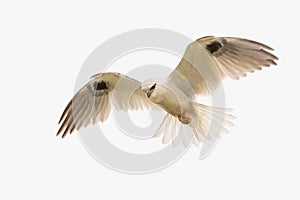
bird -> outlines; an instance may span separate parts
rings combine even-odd
[[[236,37],[223,37],[207,36],[198,39],[192,42],[187,46],[182,58],[174,70],[166,77],[158,77],[150,78],[143,83],[125,75],[115,72],[104,72],[93,75],[90,79],[73,97],[64,110],[59,120],[60,127],[56,135],[63,137],[89,125],[105,121],[109,116],[112,107],[119,111],[138,110],[145,110],[154,108],[163,110],[166,114],[161,124],[158,129],[152,136],[157,137],[162,136],[162,143],[166,144],[171,142],[175,145],[182,143],[185,147],[191,142],[197,146],[205,141],[220,136],[222,132],[228,132],[228,127],[233,125],[232,121],[235,117],[231,113],[232,109],[210,106],[199,103],[196,100],[197,96],[201,95],[205,96],[210,95],[217,89],[226,77],[237,80],[263,68],[273,65],[277,65],[278,57],[270,53],[274,49],[264,44],[252,40]]]

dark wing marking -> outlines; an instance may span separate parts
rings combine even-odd
[[[147,109],[151,108],[153,104],[148,99],[141,89],[141,85],[138,81],[117,73],[102,73],[93,76],[89,82],[76,93],[63,112],[59,122],[61,125],[57,133],[59,136],[62,132],[62,138],[64,138],[67,134],[86,126],[90,124],[94,124],[105,121],[109,116],[111,108],[111,103],[115,106],[117,110],[122,110],[126,111],[129,109]]]
[[[108,89],[107,84],[108,83],[106,83],[102,80],[100,81],[98,81],[94,82],[93,87],[94,85],[94,90],[103,90]]]
[[[235,79],[237,79],[255,71],[271,65],[276,65],[277,57],[269,52],[273,49],[264,44],[249,40],[240,38],[228,37],[218,37],[208,36],[198,39],[190,44],[189,44],[181,60],[175,70],[171,73],[169,77],[172,82],[183,91],[188,91],[189,95],[192,87],[193,94],[200,95],[198,94],[204,95],[211,94],[220,84],[223,78],[228,77]]]
[[[221,43],[217,41],[214,41],[212,42],[206,46],[207,50],[212,54],[217,51],[222,47],[222,44]]]
[[[260,70],[264,67],[268,67],[272,65],[277,65],[276,61],[278,58],[274,55],[268,52],[273,50],[272,48],[264,44],[254,41],[246,39],[230,37],[211,37],[203,39],[201,38],[196,41],[205,46],[212,56],[216,63],[222,77],[228,76],[234,79],[238,79],[247,75],[247,73],[252,73],[255,71]],[[213,46],[215,47],[217,46],[221,48],[215,48],[213,52],[211,50]],[[215,45],[219,43],[221,45]]]

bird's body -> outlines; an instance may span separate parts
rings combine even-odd
[[[265,45],[254,41],[238,38],[222,37],[218,38],[209,36],[197,40],[190,44],[187,48],[182,59],[176,68],[168,77],[148,80],[143,83],[118,73],[110,72],[97,74],[91,77],[91,81],[86,84],[73,98],[66,108],[60,120],[62,124],[57,134],[63,133],[62,137],[89,124],[93,124],[107,120],[112,105],[118,110],[122,110],[149,109],[157,105],[167,113],[161,126],[153,136],[163,135],[163,144],[172,141],[176,143],[181,141],[186,147],[188,139],[196,144],[198,144],[204,140],[219,136],[221,132],[227,131],[226,126],[233,124],[229,121],[234,117],[228,113],[228,109],[206,106],[195,102],[197,95],[210,95],[221,83],[222,79],[228,76],[234,79],[238,79],[248,73],[275,64],[277,57],[266,51],[272,49]],[[182,128],[187,128],[189,132],[180,131]]]
[[[152,103],[156,104],[166,111],[166,112],[179,119],[182,123],[187,124],[188,122],[181,119],[183,115],[187,116],[191,116],[194,112],[195,111],[193,107],[191,102],[194,98],[192,96],[192,98],[188,96],[179,88],[171,81],[169,79],[168,81],[162,83],[162,82],[158,83],[157,81],[155,87],[151,93],[148,98]],[[145,84],[146,86],[142,85],[142,90],[146,93],[151,89],[146,85],[150,85],[146,82]]]

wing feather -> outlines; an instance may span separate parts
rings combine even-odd
[[[148,99],[141,89],[141,83],[133,79],[118,73],[110,73],[102,73],[92,76],[90,81],[78,91],[67,105],[59,121],[60,127],[57,133],[59,136],[62,132],[62,137],[65,137],[67,134],[86,126],[100,122],[104,122],[109,116],[112,104],[118,110],[126,111],[129,109],[133,110],[140,109],[148,109],[153,106],[152,102]]]
[[[182,59],[174,71],[170,74],[169,78],[180,88],[183,90],[187,90],[187,84],[182,84],[184,78],[186,83],[188,82],[196,95],[205,95],[209,94],[218,87],[224,77],[229,77],[233,79],[238,79],[247,76],[248,73],[252,73],[255,71],[260,70],[264,67],[268,67],[276,64],[277,57],[268,51],[274,50],[272,48],[264,44],[254,41],[246,39],[231,37],[220,37],[208,36],[196,40],[187,47]]]

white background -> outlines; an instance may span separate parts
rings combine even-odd
[[[0,199],[164,199],[181,199],[185,198],[212,199],[299,199],[300,170],[300,132],[298,115],[300,110],[299,77],[299,7],[297,1],[263,1],[259,0],[245,1],[186,1],[180,4],[173,1],[111,1],[107,2],[93,1],[43,1],[0,1],[0,76],[1,102],[0,106],[1,128],[0,153]],[[280,58],[278,66],[265,69],[239,81],[224,80],[228,107],[235,107],[236,125],[220,141],[211,155],[204,160],[197,160],[199,151],[193,147],[183,158],[167,169],[153,174],[143,175],[130,175],[118,173],[99,164],[85,151],[76,135],[63,140],[54,136],[58,128],[57,122],[64,107],[73,94],[73,89],[77,74],[86,57],[100,44],[111,37],[126,31],[145,27],[169,29],[183,34],[195,39],[207,35],[244,37],[260,41],[274,47],[276,55]]]

